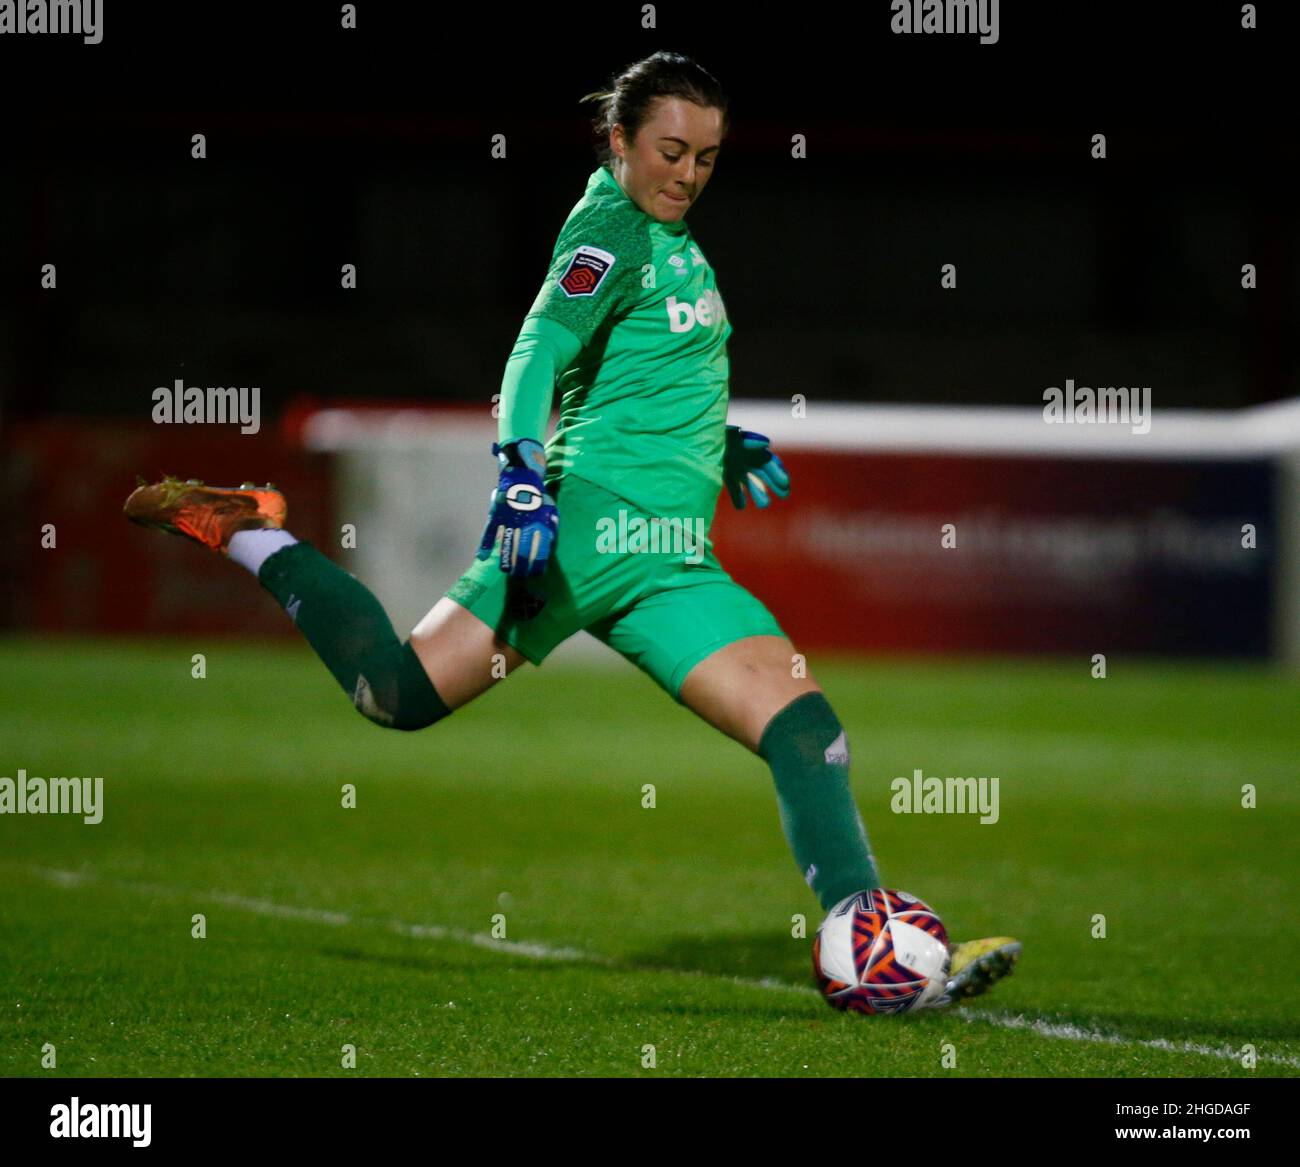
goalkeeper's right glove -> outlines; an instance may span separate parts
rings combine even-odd
[[[784,499],[790,494],[790,478],[781,460],[770,448],[769,440],[765,435],[745,430],[738,426],[726,426],[723,474],[724,482],[736,509],[745,509],[745,486],[759,509],[769,506],[770,494]]]
[[[545,454],[542,444],[532,439],[520,439],[491,447],[501,466],[498,484],[490,499],[490,515],[475,558],[486,561],[499,539],[499,567],[513,578],[537,577],[544,572],[553,548],[558,528],[558,514],[555,502],[544,486]]]

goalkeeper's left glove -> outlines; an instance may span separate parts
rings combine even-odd
[[[770,449],[769,440],[766,436],[729,425],[726,430],[723,472],[724,481],[736,509],[745,509],[745,496],[742,487],[747,486],[752,499],[759,509],[769,506],[769,492],[783,499],[789,495],[789,476],[779,457]]]

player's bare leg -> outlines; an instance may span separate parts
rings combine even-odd
[[[800,871],[825,910],[849,895],[880,884],[863,825],[848,782],[848,746],[844,731],[816,681],[797,666],[793,644],[781,635],[743,637],[706,657],[689,671],[680,690],[680,700],[706,721],[761,756],[771,766],[783,829]]]
[[[779,636],[752,636],[736,641],[711,654],[690,670],[681,687],[681,700],[703,719],[756,753],[764,730],[777,713],[803,694],[820,691],[813,677],[796,675],[796,650],[787,638]]]
[[[435,689],[450,708],[455,709],[476,697],[519,666],[525,659],[518,651],[500,638],[492,628],[455,601],[443,596],[411,632],[410,642]]]

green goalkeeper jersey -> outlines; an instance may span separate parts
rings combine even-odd
[[[503,383],[500,438],[543,437],[555,384],[561,392],[560,421],[547,446],[547,481],[571,475],[596,483],[654,516],[712,519],[721,484],[729,369],[726,345],[731,329],[712,269],[684,222],[662,223],[638,208],[605,166],[595,170],[560,232],[546,279],[524,322]]]

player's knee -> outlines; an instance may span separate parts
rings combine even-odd
[[[843,767],[846,772],[851,760],[846,732],[828,701],[819,689],[801,694],[782,708],[766,725],[756,753],[769,760],[778,755],[798,759],[805,764]]]
[[[367,695],[359,693],[354,696],[354,706],[371,722],[384,728],[411,731],[426,728],[446,716],[450,711],[444,706],[439,708],[431,705],[414,706],[410,701],[400,699],[390,704],[375,701],[372,694]]]
[[[367,661],[359,673],[352,696],[354,706],[368,719],[381,727],[409,731],[425,728],[447,716],[451,711],[438,695],[408,641]]]

